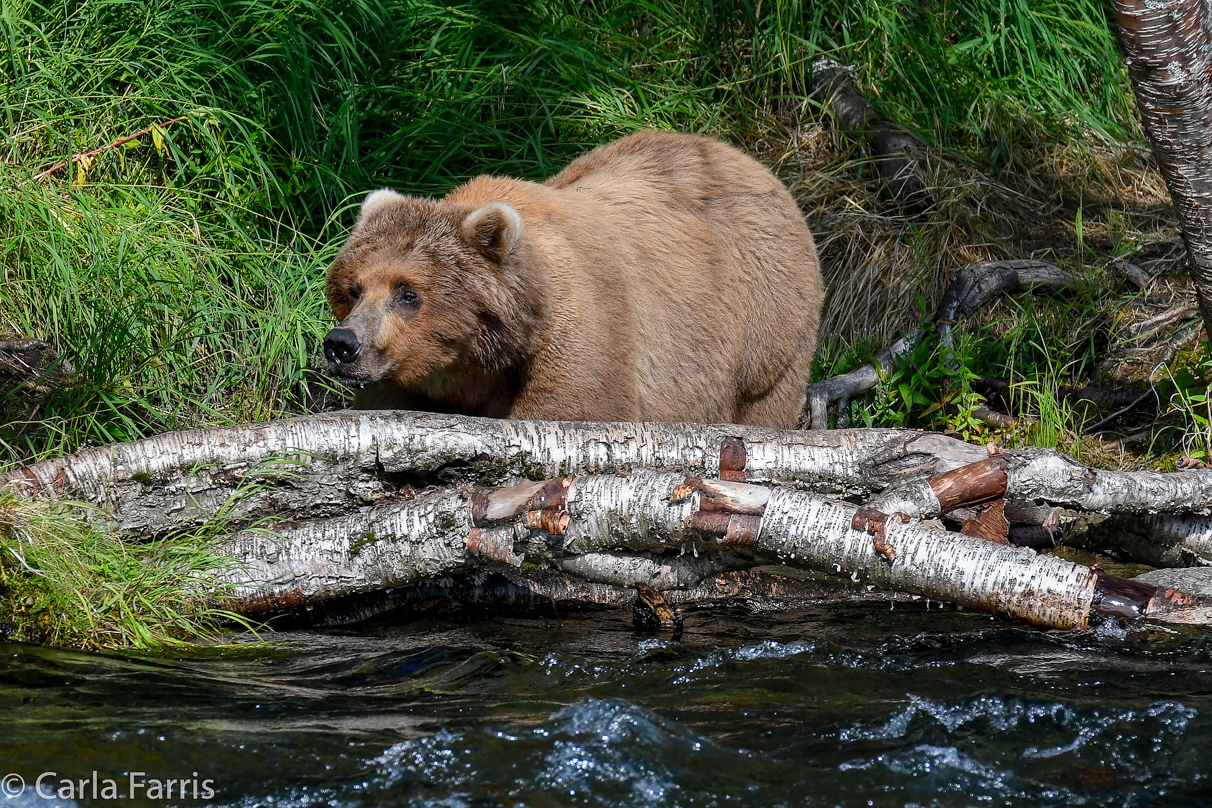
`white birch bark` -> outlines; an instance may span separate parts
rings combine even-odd
[[[472,525],[465,499],[454,492],[443,491],[408,502],[377,506],[357,514],[287,526],[245,530],[216,547],[217,552],[234,560],[215,575],[231,587],[232,604],[249,613],[292,608],[328,599],[441,578],[470,566],[467,541]]]
[[[393,496],[403,482],[502,482],[527,476],[547,478],[564,474],[637,468],[671,468],[706,477],[719,477],[721,444],[728,438],[741,439],[746,449],[745,476],[751,481],[797,481],[824,490],[855,495],[880,490],[896,480],[951,469],[985,456],[981,449],[944,436],[908,430],[860,430],[818,433],[726,425],[512,421],[405,412],[346,411],[249,425],[183,431],[83,451],[0,475],[0,484],[18,485],[22,491],[68,496],[105,507],[123,529],[156,535],[203,521],[227,505],[234,518],[250,520],[272,515],[296,520],[331,516]]]
[[[1138,514],[1155,513],[1183,513],[1207,515],[1212,507],[1212,470],[1205,469],[1167,472],[1094,470],[1054,450],[1029,448],[1003,454],[1010,462],[1008,493],[1013,498],[1027,500],[1042,499],[1054,504],[1096,513]]]
[[[759,546],[788,564],[857,574],[879,587],[909,592],[1043,626],[1062,628],[1085,627],[1093,603],[1095,577],[1090,568],[1023,548],[1002,545],[946,531],[940,524],[928,521],[889,519],[884,542],[896,552],[892,562],[876,551],[870,534],[850,528],[857,507],[786,489],[776,489],[764,517]]]
[[[416,413],[358,411],[304,417],[261,424],[171,433],[140,441],[87,450],[9,473],[0,479],[29,495],[63,495],[99,504],[120,529],[157,536],[200,523],[221,511],[237,525],[268,517],[304,522],[345,515],[431,485],[489,484],[572,473],[667,469],[706,478],[724,475],[753,482],[793,482],[826,494],[861,495],[919,478],[930,478],[986,460],[985,450],[942,435],[905,430],[788,431],[725,425],[509,421]],[[1002,453],[1007,465],[1006,496],[1106,514],[1208,514],[1212,504],[1212,469],[1166,473],[1092,470],[1052,450],[1026,449]],[[939,513],[926,502],[879,509],[929,517]],[[916,483],[883,497],[906,496],[922,486]]]
[[[1170,194],[1181,226],[1191,276],[1208,337],[1212,337],[1212,160],[1212,25],[1212,8],[1199,0],[1114,0],[1120,39],[1126,58],[1128,75],[1134,91],[1143,126]]]
[[[476,526],[467,492],[438,491],[409,502],[375,506],[358,515],[281,528],[274,535],[264,530],[244,532],[224,549],[244,562],[223,572],[237,597],[227,605],[247,613],[277,609],[449,575],[478,562],[553,565],[571,572],[592,567],[595,575],[608,568],[597,554],[616,551],[645,552],[676,551],[694,558],[711,553],[748,551],[791,566],[853,575],[879,586],[1002,615],[1041,626],[1072,628],[1086,625],[1100,592],[1100,573],[1068,561],[949,532],[936,522],[891,518],[880,529],[891,559],[877,551],[869,531],[855,528],[859,506],[788,488],[771,490],[759,514],[752,513],[766,489],[733,482],[697,487],[682,473],[641,471],[626,475],[585,475],[554,489],[566,493],[556,534],[530,526],[526,502],[497,524]],[[654,566],[628,565],[615,558],[612,582],[639,582],[643,574],[663,585],[684,585],[692,579],[676,568],[693,564],[662,557]],[[1182,603],[1177,611],[1144,586],[1133,608],[1165,619],[1204,620],[1203,604]],[[716,535],[690,526],[703,514],[756,521],[757,530],[740,542],[730,542],[721,529]],[[702,563],[694,572],[724,568],[742,561],[725,557]],[[724,500],[742,503],[748,514],[720,510]],[[502,498],[516,503],[516,489],[507,489]]]

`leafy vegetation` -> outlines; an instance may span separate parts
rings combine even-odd
[[[1188,367],[1179,367],[1172,379],[1175,391],[1170,398],[1171,407],[1182,417],[1181,439],[1185,455],[1212,466],[1212,396],[1209,391],[1212,380],[1212,355],[1205,351]]]
[[[83,0],[47,5],[28,0],[4,0],[0,8],[0,183],[7,193],[0,197],[0,330],[47,338],[69,354],[79,383],[29,408],[19,395],[5,399],[0,462],[11,463],[194,424],[257,419],[300,412],[308,405],[307,373],[326,325],[322,274],[362,192],[383,184],[416,193],[438,193],[479,172],[541,177],[597,143],[643,127],[668,127],[750,139],[773,111],[802,105],[806,70],[821,55],[854,65],[886,111],[934,142],[1012,163],[1016,139],[1039,127],[1060,134],[1082,124],[1119,134],[1131,116],[1104,2],[1080,0],[1044,3],[786,2],[758,6],[741,0],[703,4],[665,0],[537,3],[411,0],[174,0]],[[32,182],[44,169],[153,125],[180,120]]]

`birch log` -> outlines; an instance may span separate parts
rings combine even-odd
[[[482,485],[576,473],[660,469],[763,483],[794,483],[824,493],[858,497],[986,460],[986,450],[943,435],[910,430],[787,431],[732,425],[515,421],[389,411],[347,411],[243,426],[184,431],[80,452],[11,472],[0,479],[28,496],[67,496],[96,504],[123,529],[147,535],[161,535],[200,523],[220,512],[237,523],[268,517],[300,522],[337,517],[435,485]],[[1202,469],[1162,473],[1094,470],[1054,450],[1027,449],[1004,452],[1005,496],[1107,514],[1208,514],[1212,503],[1212,470]],[[940,504],[920,508],[921,515],[935,516]]]
[[[1171,196],[1181,228],[1191,274],[1207,335],[1212,336],[1212,8],[1199,0],[1114,0],[1120,42],[1126,56],[1128,76],[1134,91],[1143,126]]]
[[[515,421],[396,411],[346,411],[247,425],[182,431],[82,451],[0,475],[0,485],[13,485],[26,495],[68,496],[102,506],[123,529],[155,536],[205,521],[225,506],[231,519],[250,520],[271,516],[294,521],[330,517],[394,497],[402,488],[464,483],[487,484],[592,471],[610,471],[644,467],[675,469],[710,477],[739,473],[756,482],[797,481],[823,491],[857,495],[881,490],[896,481],[964,465],[984,456],[982,449],[944,436],[912,430],[872,429],[831,434],[727,425]]]
[[[468,570],[478,562],[518,567],[525,563],[548,565],[615,551],[701,555],[724,552],[776,559],[782,564],[853,575],[879,587],[921,595],[1047,627],[1078,628],[1093,619],[1150,617],[1177,622],[1209,622],[1212,612],[1203,601],[1111,577],[1083,566],[1035,552],[949,532],[936,522],[891,519],[853,504],[787,488],[770,489],[734,481],[701,479],[681,473],[642,470],[625,475],[583,475],[485,490],[437,491],[409,502],[377,505],[356,516],[241,534],[219,550],[240,562],[219,572],[233,589],[226,607],[253,614],[355,593],[388,588]]]

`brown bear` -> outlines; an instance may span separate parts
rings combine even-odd
[[[544,184],[481,175],[436,201],[379,190],[365,199],[352,232],[328,273],[327,296],[338,323],[323,342],[336,376],[361,388],[354,407],[419,409],[498,417],[562,420],[730,422],[787,428],[795,426],[803,407],[824,294],[814,242],[797,206],[779,180],[755,160],[718,140],[650,130],[625,137],[582,156]]]

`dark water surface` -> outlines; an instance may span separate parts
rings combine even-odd
[[[187,779],[186,796],[146,800],[141,804],[494,806],[1109,805],[1212,805],[1212,647],[1201,632],[1047,632],[1017,627],[971,613],[898,606],[831,606],[769,616],[722,610],[691,612],[682,638],[636,636],[622,611],[564,617],[563,623],[520,617],[430,619],[352,632],[296,632],[267,635],[268,645],[172,658],[91,655],[0,643],[0,774],[17,773],[28,783],[25,792],[5,805],[131,804],[92,798],[93,771],[126,795],[131,771],[145,782]],[[34,794],[35,779],[46,771],[42,791],[70,788],[69,799],[42,800]],[[215,796],[203,800],[206,779]],[[64,777],[87,782],[63,787]]]

